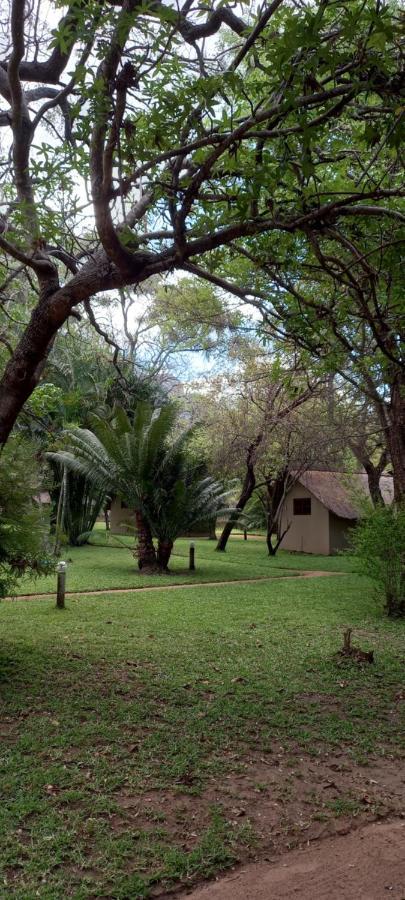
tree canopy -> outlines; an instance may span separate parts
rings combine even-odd
[[[275,249],[302,266],[308,246],[315,259],[329,256],[336,241],[350,257],[348,228],[353,234],[371,220],[378,226],[403,221],[398,204],[403,192],[398,174],[400,135],[402,125],[400,17],[392,4],[319,0],[315,3],[275,0],[263,6],[252,4],[237,14],[231,5],[213,0],[204,8],[189,0],[176,9],[157,0],[140,4],[137,0],[68,3],[64,12],[39,0],[29,6],[22,0],[10,0],[10,30],[4,37],[0,75],[2,144],[1,297],[5,299],[16,277],[31,286],[35,299],[31,317],[11,351],[0,385],[0,441],[5,442],[24,403],[35,388],[59,328],[101,292],[143,283],[149,276],[178,270],[203,278],[257,304],[268,297],[268,280],[286,290]],[[252,278],[252,270],[264,264],[272,270],[265,286]],[[375,266],[359,236],[360,255]],[[301,302],[294,272],[292,297]],[[358,281],[366,266],[357,262]]]

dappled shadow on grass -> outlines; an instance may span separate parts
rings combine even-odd
[[[214,873],[236,859],[245,859],[255,852],[273,852],[343,823],[343,827],[398,807],[394,772],[400,772],[402,694],[404,629],[384,620],[359,589],[357,579],[346,578],[314,582],[284,582],[184,591],[153,595],[153,602],[140,594],[71,601],[62,613],[46,602],[3,604],[0,609],[3,637],[0,647],[0,666],[6,677],[0,682],[2,771],[0,825],[6,837],[3,850],[9,894],[25,900],[26,896],[86,896],[147,897],[171,884]],[[335,654],[341,644],[343,626],[354,622],[356,639],[376,650],[376,664],[365,669],[337,665]]]
[[[331,660],[312,657],[305,678],[306,693],[259,676],[236,676],[226,657],[214,664],[205,653],[199,665],[186,668],[177,663],[175,673],[154,653],[115,659],[105,658],[105,649],[87,659],[85,652],[62,645],[52,650],[21,648],[14,653],[13,680],[2,685],[4,708],[2,742],[4,776],[0,817],[7,835],[3,850],[8,887],[21,899],[46,886],[50,896],[69,896],[87,885],[84,895],[147,897],[176,884],[211,875],[237,860],[246,860],[261,852],[274,854],[309,839],[347,830],[355,824],[400,809],[401,777],[397,760],[373,761],[369,750],[391,752],[392,715],[377,737],[367,733],[391,709],[393,683],[384,686],[370,674],[355,671],[343,690],[336,681],[341,673]],[[363,753],[367,769],[353,762],[353,749]],[[13,657],[12,641],[2,651],[8,667]],[[150,633],[151,646],[157,637]]]
[[[16,650],[11,645],[9,651],[5,651],[4,646],[0,646],[0,685],[15,681],[21,673],[23,662],[16,655]]]
[[[401,654],[393,652],[388,665],[378,664],[365,670],[349,664],[342,667],[333,658],[311,653],[296,670],[268,669],[257,661],[262,655],[264,636],[257,627],[236,645],[222,638],[221,647],[225,658],[213,664],[207,647],[201,647],[203,658],[191,665],[177,654],[172,659],[155,652],[128,650],[128,657],[108,658],[105,645],[99,654],[89,654],[83,646],[61,645],[51,652],[43,647],[13,647],[12,643],[3,644],[0,665],[3,712],[8,722],[14,719],[26,747],[37,744],[70,748],[75,744],[90,753],[95,738],[109,747],[114,758],[125,739],[130,742],[143,771],[150,778],[173,775],[192,769],[197,780],[219,765],[221,754],[233,744],[250,746],[256,742],[269,746],[274,739],[296,741],[310,751],[319,745],[350,744],[350,752],[363,756],[383,744],[394,746],[398,737],[395,730],[403,707],[401,689]],[[252,659],[250,664],[237,665],[240,652]],[[146,638],[152,648],[158,638],[152,631]],[[218,639],[211,637],[211,649],[219,651]]]

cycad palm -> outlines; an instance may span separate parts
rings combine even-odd
[[[157,563],[150,527],[145,516],[145,499],[153,481],[153,474],[175,422],[175,412],[171,406],[154,412],[147,404],[141,403],[137,406],[132,422],[122,409],[117,409],[114,422],[110,423],[96,416],[92,417],[92,430],[76,428],[66,432],[70,450],[49,455],[65,464],[67,468],[86,476],[108,493],[115,493],[131,508],[135,510],[138,539],[138,567],[152,567]]]
[[[226,498],[221,485],[210,477],[201,477],[201,470],[189,463],[186,453],[182,451],[163,462],[160,473],[147,500],[147,515],[153,532],[158,539],[158,562],[160,569],[167,570],[174,541],[180,535],[188,532],[194,525],[205,520],[216,517],[224,505]]]
[[[211,479],[201,478],[201,472],[188,462],[186,448],[191,432],[186,431],[176,438],[172,437],[176,420],[176,409],[170,405],[155,411],[146,402],[137,405],[132,422],[122,409],[117,409],[114,422],[110,423],[97,417],[92,420],[93,430],[75,429],[68,432],[70,451],[52,455],[71,469],[85,475],[107,491],[117,493],[127,505],[135,510],[138,535],[138,563],[141,569],[157,566],[166,570],[175,538],[198,521],[217,512],[222,503],[223,497],[221,487]],[[156,557],[152,535],[158,538],[158,552]]]

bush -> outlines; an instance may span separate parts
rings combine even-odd
[[[352,549],[359,558],[364,572],[373,579],[384,593],[386,602],[386,608],[388,615],[395,617],[405,617],[405,504],[389,506],[378,506],[368,511],[352,531],[351,540]]]
[[[54,564],[48,553],[47,537],[49,532],[46,514],[38,502],[34,499],[40,490],[39,469],[32,446],[18,438],[11,438],[0,453],[0,597],[6,596],[13,588],[17,580],[29,571],[34,576],[48,572]]]
[[[99,514],[103,508],[106,500],[106,493],[104,488],[99,488],[89,479],[77,472],[72,472],[59,465],[53,459],[48,459],[54,474],[56,483],[53,492],[56,497],[55,510],[56,516],[55,529],[58,544],[63,536],[71,546],[80,546],[87,543]],[[60,469],[62,469],[62,473],[60,477]]]

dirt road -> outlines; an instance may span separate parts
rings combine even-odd
[[[289,852],[273,863],[263,863],[250,865],[186,895],[189,900],[298,900],[382,900],[405,900],[405,820],[368,825],[341,837],[336,837],[313,843],[303,849]]]

